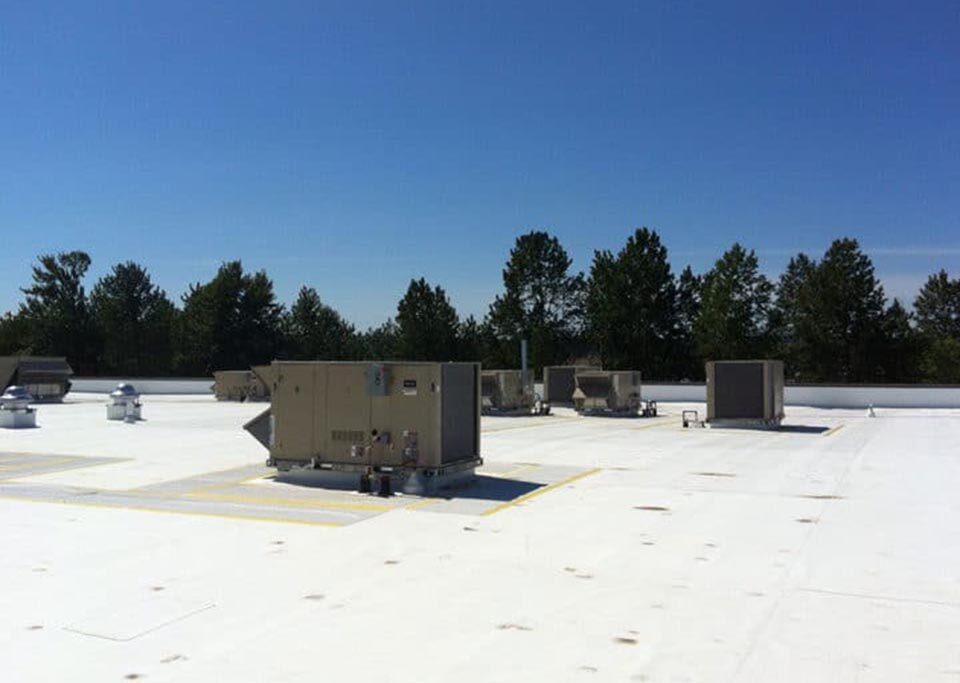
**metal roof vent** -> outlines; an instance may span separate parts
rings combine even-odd
[[[140,395],[132,384],[126,383],[119,383],[115,390],[110,393],[111,403],[107,405],[107,419],[132,423],[141,419],[141,410],[142,406],[139,400]]]
[[[36,427],[36,410],[29,406],[34,399],[25,386],[9,386],[0,398],[0,427],[7,428],[23,428]]]

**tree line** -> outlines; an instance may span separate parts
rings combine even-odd
[[[706,273],[696,274],[688,265],[676,276],[656,230],[637,228],[619,251],[596,251],[588,273],[573,272],[572,259],[556,237],[540,230],[518,236],[502,273],[503,287],[482,320],[460,317],[444,289],[421,278],[412,280],[398,303],[395,317],[362,332],[322,300],[315,288],[303,286],[289,309],[277,301],[272,280],[264,271],[246,272],[239,260],[223,263],[209,282],[192,284],[177,305],[155,284],[144,266],[131,262],[117,264],[87,292],[85,281],[92,259],[82,251],[41,255],[32,270],[32,282],[20,290],[25,298],[17,311],[0,318],[0,354],[65,355],[79,375],[206,376],[216,370],[242,368],[276,359],[481,360],[486,367],[518,368],[520,339],[528,339],[532,367],[573,362],[598,363],[609,369],[638,369],[649,379],[702,381],[705,359],[783,358],[789,380],[801,382],[960,382],[960,278],[952,279],[943,270],[928,277],[910,312],[896,299],[889,303],[869,258],[854,239],[836,239],[818,260],[800,252],[775,282],[763,274],[756,253],[736,242]]]

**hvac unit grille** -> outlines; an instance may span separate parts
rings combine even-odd
[[[332,440],[336,442],[349,442],[354,443],[363,441],[365,436],[365,432],[356,430],[332,430],[331,435]]]

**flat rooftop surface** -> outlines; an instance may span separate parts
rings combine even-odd
[[[661,403],[659,419],[582,417],[560,408],[548,417],[483,418],[482,452],[485,462],[473,486],[433,498],[398,496],[386,499],[322,487],[307,473],[281,475],[263,466],[267,452],[240,427],[267,404],[218,403],[207,397],[144,396],[143,423],[107,423],[104,396],[71,395],[64,405],[39,405],[37,429],[0,431],[0,681],[410,681],[960,681],[960,410],[878,410],[876,419],[857,411],[789,408],[784,429],[776,432],[681,428],[680,410],[702,406]]]

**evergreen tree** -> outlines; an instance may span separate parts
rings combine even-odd
[[[920,336],[911,323],[911,316],[897,298],[885,311],[881,325],[882,335],[882,347],[879,373],[882,381],[892,383],[913,383],[921,381],[922,344]]]
[[[484,355],[484,335],[483,326],[471,315],[461,322],[458,333],[458,351],[457,356],[458,360],[466,362],[482,362]]]
[[[745,250],[739,243],[735,243],[716,263],[713,269],[704,276],[702,289],[700,313],[694,325],[694,335],[699,356],[705,360],[762,358],[767,356],[770,347],[768,323],[773,286],[759,270],[758,260],[754,252]]]
[[[153,284],[147,271],[137,263],[127,262],[115,265],[111,272],[96,283],[90,295],[90,310],[102,344],[98,368],[99,373],[139,376],[164,375],[172,371],[174,321],[177,311],[163,290]]]
[[[531,366],[538,375],[543,366],[566,361],[582,328],[582,315],[584,282],[582,274],[570,274],[572,260],[556,238],[543,231],[533,231],[517,238],[503,273],[504,290],[491,305],[486,321],[496,342],[496,348],[490,349],[493,363],[504,368],[519,367],[519,340],[526,338],[529,344]]]
[[[604,367],[612,369],[638,369],[650,377],[667,378],[672,369],[678,323],[677,312],[677,289],[667,258],[667,251],[656,232],[643,227],[631,235],[623,249],[615,256],[608,251],[596,252],[586,289],[585,310],[589,334],[599,350]]]
[[[801,253],[791,259],[776,285],[776,300],[771,312],[771,330],[777,350],[777,356],[785,362],[787,378],[802,379],[803,373],[809,371],[811,364],[809,350],[799,332],[802,317],[809,304],[814,273],[817,266],[807,255]]]
[[[399,353],[402,358],[408,360],[449,361],[457,358],[460,321],[444,290],[439,286],[431,288],[424,278],[417,280],[411,280],[406,293],[399,303],[397,316]]]
[[[250,274],[244,272],[240,261],[224,263],[209,283],[192,285],[183,298],[184,304],[181,335],[182,348],[178,365],[181,372],[206,375],[221,369],[241,369],[272,361],[280,348],[281,332],[282,306],[276,303],[272,282],[263,271]]]
[[[33,285],[20,289],[25,295],[25,302],[21,305],[20,314],[26,320],[27,332],[26,345],[33,354],[65,356],[78,373],[93,371],[97,350],[97,339],[89,314],[87,297],[83,280],[91,264],[90,256],[81,250],[53,255],[42,255],[38,258],[39,264],[32,268]]]
[[[400,359],[399,350],[399,329],[395,321],[391,319],[376,328],[369,328],[362,336],[362,357],[369,360],[387,360]]]
[[[357,358],[360,348],[355,328],[343,319],[337,311],[323,303],[315,289],[308,287],[302,287],[286,319],[286,331],[288,343],[288,353],[292,358],[302,360],[345,360]]]
[[[855,239],[840,239],[833,242],[811,276],[809,292],[803,298],[797,326],[797,335],[808,358],[803,374],[804,381],[868,382],[883,379],[881,365],[884,345],[883,330],[885,296],[881,285],[875,276],[871,259],[861,252]]]
[[[918,327],[924,347],[922,365],[924,380],[936,383],[960,383],[960,278],[950,280],[946,271],[942,270],[930,276],[915,300],[914,307]]]
[[[29,340],[30,332],[28,319],[21,313],[8,313],[0,318],[0,355],[17,355],[30,353]]]
[[[929,277],[915,300],[914,309],[919,329],[924,333],[942,337],[950,337],[960,340],[960,278],[950,279],[946,271],[942,270]]]
[[[702,286],[702,278],[694,274],[689,264],[681,273],[677,281],[676,341],[674,347],[674,379],[703,379],[704,367],[702,360],[698,358],[694,334],[694,327],[700,313]]]

